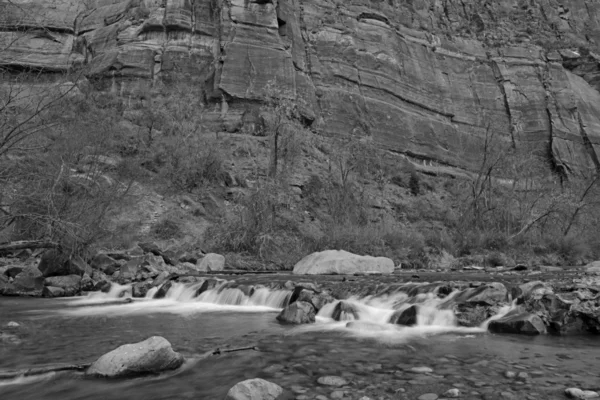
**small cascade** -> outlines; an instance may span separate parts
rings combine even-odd
[[[192,284],[167,282],[160,288],[152,288],[145,297],[145,299],[153,299],[161,291],[166,291],[163,298],[167,300],[185,303],[191,302],[212,304],[228,306],[259,306],[277,309],[283,308],[287,305],[292,292],[288,290],[274,290],[263,287],[243,286],[235,286],[234,282],[212,280],[211,285],[207,284],[209,280],[202,280]]]
[[[90,292],[87,297],[81,298],[72,302],[71,305],[101,304],[104,303],[111,303],[124,302],[132,299],[132,289],[131,285],[121,285],[116,283],[112,283],[108,292]]]
[[[156,294],[158,291],[159,290],[158,287],[154,287],[150,289],[149,289],[145,296],[145,299],[153,299]]]

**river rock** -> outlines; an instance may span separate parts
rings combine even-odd
[[[158,336],[154,336],[138,343],[123,345],[97,359],[86,371],[86,375],[112,378],[136,376],[140,375],[156,373],[179,368],[184,363],[184,357],[172,349],[171,345],[165,338]]]
[[[570,398],[577,399],[592,399],[600,397],[600,394],[594,391],[584,390],[578,389],[580,388],[567,388],[565,391],[566,396]]]
[[[259,378],[255,378],[240,382],[233,386],[228,392],[225,400],[271,400],[278,399],[283,393],[283,389],[279,386],[271,382]]]
[[[395,324],[408,326],[412,326],[417,324],[418,309],[418,305],[413,305],[404,310],[394,312],[390,318],[390,323]]]
[[[120,265],[118,261],[114,259],[103,253],[100,253],[92,258],[91,265],[92,269],[96,269],[102,272],[107,275],[112,275],[117,269]]]
[[[315,291],[307,289],[303,286],[296,286],[293,291],[289,301],[290,305],[296,301],[301,301],[306,302],[312,304],[316,312],[317,312],[325,305],[336,300],[330,294],[322,292],[323,293],[316,293]]]
[[[536,315],[516,310],[499,319],[490,322],[488,329],[493,332],[498,333],[516,333],[521,334],[534,335],[546,333],[546,328],[542,320]]]
[[[205,255],[202,259],[197,262],[197,270],[202,272],[215,271],[223,271],[225,264],[225,257],[219,254],[211,253]]]
[[[451,388],[453,389],[450,389],[444,393],[444,397],[449,398],[458,398],[462,395],[461,394],[460,390],[456,388]]]
[[[42,273],[44,277],[55,276],[67,275],[71,274],[70,267],[67,256],[58,250],[52,249],[44,252],[42,256],[38,265],[38,268]]]
[[[161,299],[165,297],[171,288],[173,284],[173,281],[167,281],[161,286],[155,294],[154,297],[156,299]]]
[[[132,296],[137,298],[141,298],[145,297],[148,291],[153,287],[152,284],[152,280],[146,280],[148,281],[141,282],[137,282],[132,285]]]
[[[497,313],[499,307],[493,306],[483,305],[468,303],[454,305],[454,311],[458,325],[468,327],[477,327],[479,326],[488,319]]]
[[[494,305],[505,302],[508,297],[508,290],[502,283],[492,282],[493,283],[484,284],[475,288],[468,288],[459,293],[453,300],[458,304],[463,303],[467,303],[485,305]]]
[[[600,273],[600,261],[595,261],[593,262],[588,264],[584,267],[586,272],[591,273]]]
[[[1,294],[9,296],[25,296],[38,297],[42,296],[44,285],[44,279],[43,275],[36,266],[27,266],[16,276],[12,282],[9,282],[7,277],[0,279],[0,286]]]
[[[49,286],[62,288],[64,291],[64,296],[73,296],[79,293],[81,289],[81,282],[82,278],[78,275],[68,275],[66,276],[59,276],[47,277],[44,281],[44,286]]]
[[[332,314],[332,318],[337,321],[358,320],[359,318],[359,314],[357,306],[351,303],[344,301],[340,301],[335,307]]]
[[[65,289],[61,288],[62,287],[49,286],[45,286],[43,290],[42,296],[48,298],[65,297]]]
[[[368,274],[372,273],[381,274],[390,274],[394,272],[394,263],[391,259],[384,257],[361,256],[341,250],[329,250],[325,251],[313,253],[305,257],[294,266],[293,274],[308,274],[312,275],[319,274]]]
[[[80,287],[82,291],[92,291],[94,287],[95,284],[92,278],[87,273],[83,275],[80,283]]]
[[[300,301],[296,301],[283,309],[280,314],[276,317],[279,322],[290,324],[298,324],[315,323],[315,310],[311,303],[304,302]]]
[[[329,386],[339,387],[347,385],[349,383],[344,378],[337,376],[325,376],[318,378],[317,382],[322,385]]]

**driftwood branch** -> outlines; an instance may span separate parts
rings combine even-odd
[[[8,252],[26,249],[49,248],[57,248],[58,244],[53,242],[43,241],[17,241],[13,242],[5,243],[0,243],[0,253],[4,252]]]
[[[87,369],[92,363],[86,363],[84,364],[62,364],[40,367],[11,371],[0,371],[0,379],[10,379],[25,376],[40,375],[53,372],[70,371],[83,371]]]

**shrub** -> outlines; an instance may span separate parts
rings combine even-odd
[[[419,195],[421,191],[420,188],[420,180],[416,172],[412,172],[409,179],[409,188],[411,192],[412,195],[415,196]]]
[[[181,191],[191,192],[205,184],[210,183],[218,183],[223,181],[225,173],[224,164],[224,158],[216,143],[207,140],[197,139],[191,139],[187,140],[175,140],[166,146],[165,151],[158,153],[157,158],[153,163],[153,165],[159,164],[159,168],[173,186]]]
[[[163,219],[163,220],[153,225],[151,231],[154,236],[162,240],[166,240],[174,238],[179,238],[183,236],[183,233],[178,223],[170,219]]]

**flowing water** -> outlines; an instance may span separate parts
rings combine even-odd
[[[87,379],[73,372],[52,373],[40,376],[0,379],[0,399],[26,400],[31,399],[223,399],[230,387],[241,380],[258,377],[277,383],[285,389],[284,399],[392,399],[418,399],[422,394],[432,393],[441,396],[450,388],[459,388],[463,399],[563,399],[565,386],[600,390],[600,352],[596,337],[559,338],[546,336],[532,337],[489,334],[485,325],[478,328],[457,328],[453,313],[445,307],[455,294],[440,300],[434,292],[411,295],[401,292],[386,295],[347,299],[357,313],[342,313],[341,322],[331,319],[337,302],[326,306],[318,313],[316,323],[297,327],[280,325],[274,317],[289,301],[291,292],[257,287],[251,289],[230,287],[224,280],[216,287],[196,295],[203,282],[192,284],[173,284],[164,298],[156,299],[157,289],[153,290],[143,299],[131,299],[131,287],[114,285],[109,293],[93,293],[86,297],[63,299],[0,298],[0,370],[7,371],[59,363],[87,363],[122,344],[137,342],[154,335],[164,336],[188,361],[180,370],[157,376],[124,380]],[[420,304],[417,324],[411,328],[387,323],[394,312],[407,308],[412,304]],[[216,348],[258,346],[259,350],[242,351],[196,360],[200,355]],[[338,388],[320,385],[317,378],[329,375],[342,376],[348,384]],[[6,327],[9,321],[16,321],[20,327]],[[522,373],[516,377],[505,377],[506,372]],[[506,306],[497,317],[511,310]]]

